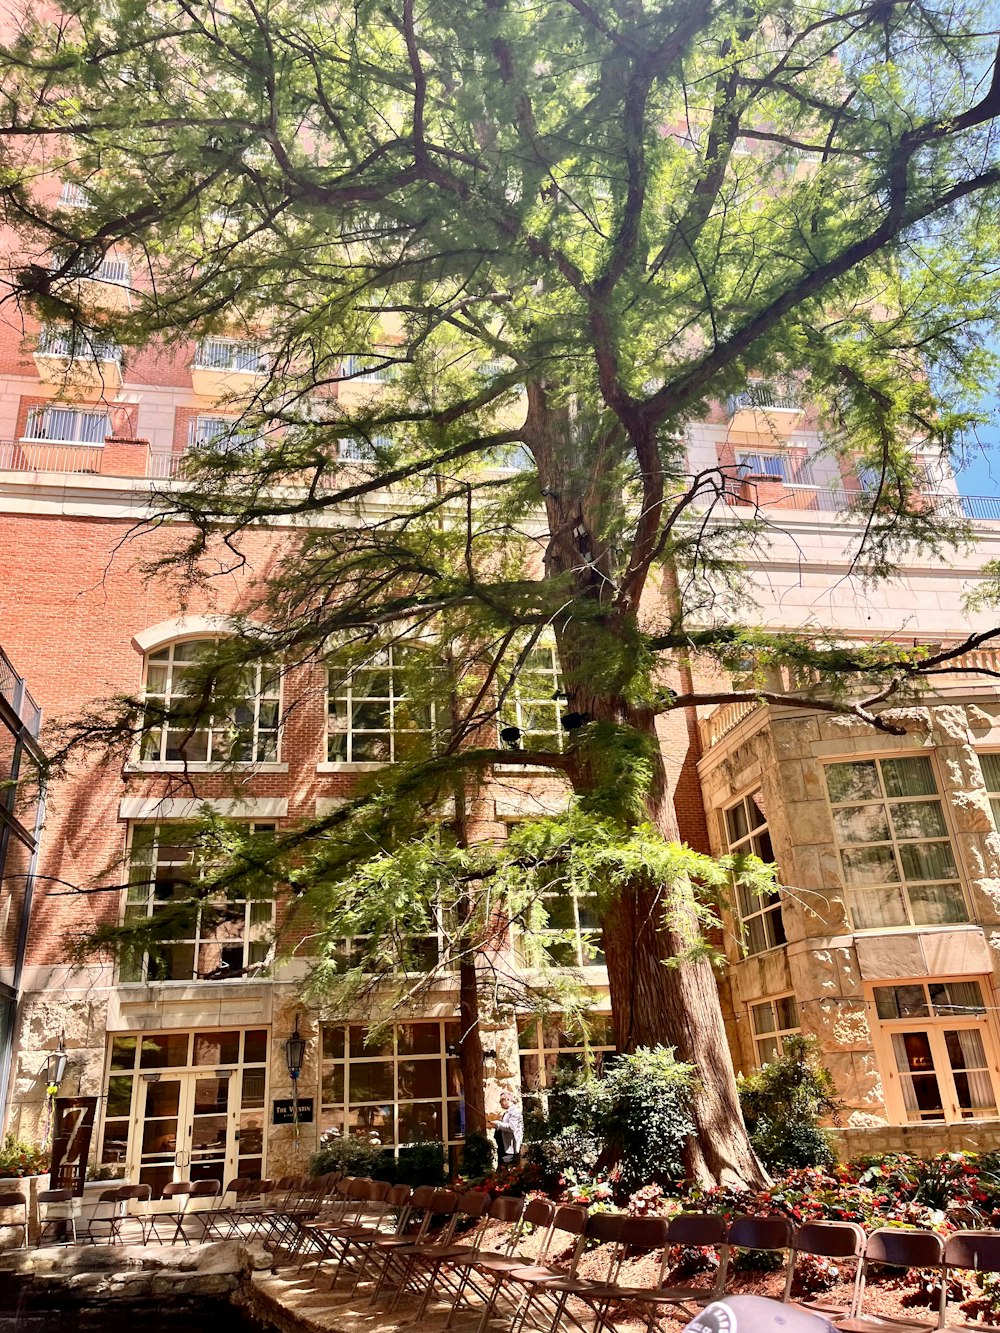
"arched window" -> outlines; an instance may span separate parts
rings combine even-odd
[[[146,711],[143,723],[140,757],[145,762],[223,763],[228,762],[262,763],[278,761],[280,690],[279,674],[273,664],[251,663],[219,673],[218,685],[219,704],[204,701],[198,692],[199,670],[205,654],[217,641],[202,638],[173,641],[149,652],[146,657],[145,688]]]

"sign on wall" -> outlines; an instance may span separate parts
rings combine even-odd
[[[274,1099],[272,1123],[276,1125],[294,1124],[296,1119],[295,1112],[295,1104],[292,1098],[286,1099]],[[313,1098],[299,1098],[298,1103],[298,1123],[313,1123]]]
[[[78,1196],[83,1196],[86,1169],[98,1100],[97,1096],[81,1097],[58,1097],[54,1098],[53,1117],[53,1131],[50,1176],[50,1188],[69,1188]]]

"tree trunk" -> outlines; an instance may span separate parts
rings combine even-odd
[[[684,1153],[688,1175],[705,1184],[761,1186],[769,1180],[750,1144],[739,1103],[736,1080],[712,964],[706,959],[685,960],[698,930],[693,886],[687,881],[669,887],[670,903],[663,901],[664,886],[638,884],[622,893],[601,922],[618,1050],[629,1053],[640,1046],[673,1046],[678,1059],[695,1067],[697,1082],[692,1108],[696,1129]],[[656,774],[647,798],[648,816],[667,841],[679,840],[676,819],[657,738],[655,753]],[[622,701],[575,695],[574,705],[596,719],[616,720],[656,739],[655,718],[632,710]],[[578,780],[585,790],[590,785],[584,770]],[[664,919],[669,905],[670,923]]]
[[[462,959],[459,970],[460,996],[460,1029],[459,1058],[465,1104],[465,1134],[487,1135],[484,1064],[479,1018],[479,998],[477,969],[473,959]]]

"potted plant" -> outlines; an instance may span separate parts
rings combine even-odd
[[[0,1143],[0,1180],[16,1180],[25,1182],[19,1186],[19,1191],[26,1200],[28,1221],[28,1238],[29,1242],[37,1235],[38,1223],[38,1204],[37,1200],[39,1179],[48,1173],[50,1157],[47,1149],[20,1139],[9,1131]]]

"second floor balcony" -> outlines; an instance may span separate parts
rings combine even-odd
[[[214,401],[250,396],[268,370],[267,358],[259,345],[251,341],[214,337],[204,339],[198,344],[191,369],[193,390],[197,394]]]
[[[748,383],[747,388],[729,399],[727,405],[727,413],[732,430],[762,436],[787,436],[801,424],[804,409],[793,386],[774,381],[755,380]]]
[[[109,385],[117,388],[122,382],[122,350],[112,339],[96,331],[92,333],[73,328],[50,325],[41,329],[33,357],[40,379],[43,383],[70,384],[80,388],[91,388],[103,390]]]

